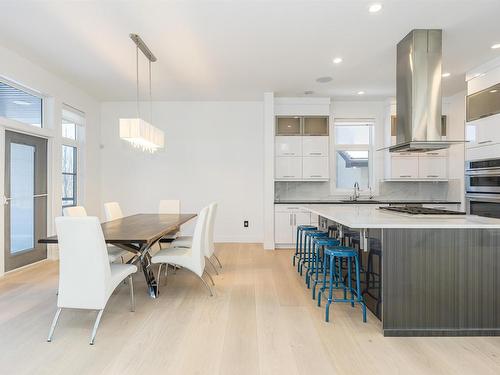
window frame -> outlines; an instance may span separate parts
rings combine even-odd
[[[73,205],[64,205],[65,198],[63,198],[63,190],[61,189],[61,200],[62,208],[76,206],[80,204],[82,198],[83,182],[82,172],[84,169],[82,157],[84,144],[85,121],[85,113],[76,109],[73,107],[63,103],[61,113],[60,131],[61,143],[61,177],[62,175],[61,187],[63,186],[65,175],[73,175]],[[64,146],[74,148],[74,152],[73,167],[74,173],[70,173],[62,171],[62,161],[63,155],[62,151]],[[64,120],[75,124],[75,139],[63,137],[62,126]]]
[[[23,127],[30,132],[33,132],[34,134],[39,133],[45,129],[47,129],[47,116],[48,108],[47,97],[40,92],[37,91],[21,84],[6,78],[0,75],[0,82],[6,85],[38,98],[41,100],[40,111],[41,122],[40,127],[8,117],[0,116],[3,123],[10,127],[19,127],[22,129]]]
[[[374,172],[374,145],[375,119],[350,119],[341,118],[333,120],[333,163],[332,194],[343,195],[352,193],[353,188],[339,188],[337,182],[337,163],[338,151],[368,151],[368,187],[364,189],[360,189],[360,194],[367,195],[374,192],[374,183],[375,179]],[[369,129],[369,144],[345,144],[337,143],[337,126],[367,126]]]

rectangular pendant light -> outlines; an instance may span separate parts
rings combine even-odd
[[[164,132],[140,118],[120,118],[120,138],[130,143],[135,147],[139,148],[145,151],[155,152],[159,149],[164,148]]]

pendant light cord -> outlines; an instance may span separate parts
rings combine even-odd
[[[138,47],[136,47],[136,90],[137,110],[137,117],[140,118],[140,114],[139,95],[139,58]]]
[[[150,123],[153,124],[152,109],[153,109],[152,102],[152,77],[151,64],[151,60],[149,60],[149,90],[150,108]]]

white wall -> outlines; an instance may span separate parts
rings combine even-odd
[[[136,103],[108,102],[101,106],[101,147],[101,194],[103,201],[119,201],[125,213],[156,212],[159,199],[181,199],[182,212],[196,212],[212,201],[219,201],[218,216],[215,231],[215,241],[263,242],[263,161],[264,155],[263,102],[155,102],[153,109],[153,124],[166,132],[166,149],[155,154],[148,154],[135,149],[119,138],[119,117],[136,117]],[[243,227],[243,220],[249,220],[249,228]],[[144,118],[149,119],[149,111]]]
[[[47,97],[47,110],[44,114],[46,128],[38,129],[25,125],[18,125],[0,118],[0,197],[4,195],[4,130],[9,129],[29,133],[47,138],[49,142],[49,183],[49,219],[48,228],[49,234],[54,234],[53,218],[61,214],[61,107],[63,103],[70,105],[84,112],[86,116],[85,145],[84,160],[84,170],[80,171],[84,182],[83,191],[79,193],[80,203],[85,205],[90,214],[99,215],[101,204],[99,192],[100,167],[99,169],[100,107],[98,102],[76,87],[59,78],[54,74],[45,70],[36,64],[0,46],[0,76],[30,88],[43,94]],[[4,236],[3,229],[0,234],[0,276],[3,272]],[[4,228],[4,206],[0,204],[0,227]]]

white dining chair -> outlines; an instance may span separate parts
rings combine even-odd
[[[172,265],[182,267],[189,270],[197,275],[208,289],[212,297],[213,295],[213,291],[209,284],[203,279],[203,275],[207,275],[213,285],[215,285],[209,273],[205,271],[205,232],[207,229],[208,215],[209,207],[206,207],[199,213],[192,240],[192,243],[190,247],[173,247],[161,250],[152,257],[151,262],[154,264],[159,264],[157,283],[159,289],[161,273],[161,269],[163,265]]]
[[[110,221],[119,219],[124,217],[123,213],[120,206],[118,202],[108,202],[104,204],[104,205],[106,221]]]
[[[124,257],[130,253],[113,245],[107,245],[108,257],[109,263],[113,263],[119,260],[123,263],[124,261]],[[86,209],[82,206],[73,206],[71,207],[67,207],[63,209],[64,216],[69,217],[83,217],[87,216]]]
[[[59,251],[59,285],[57,305],[57,310],[50,329],[47,341],[51,341],[58,319],[63,308],[99,310],[94,325],[89,343],[93,346],[98,326],[108,300],[115,289],[124,279],[129,278],[131,311],[135,310],[132,274],[137,272],[137,266],[128,264],[110,264],[107,255],[107,250],[101,226],[97,217],[86,216],[88,217],[59,217],[55,219]]]
[[[180,214],[181,210],[180,204],[180,200],[160,200],[159,205],[158,214]],[[179,237],[179,230],[177,232],[165,235],[161,238],[170,242]],[[161,248],[161,239],[159,242],[160,250]]]
[[[215,258],[215,259],[222,270],[222,265],[219,259],[215,253],[214,234],[214,227],[218,204],[214,202],[209,205],[208,223],[207,225],[206,238],[205,255],[211,265],[217,274],[219,274],[215,266],[210,259]],[[192,238],[191,236],[179,236],[172,244],[173,247],[191,247]]]

